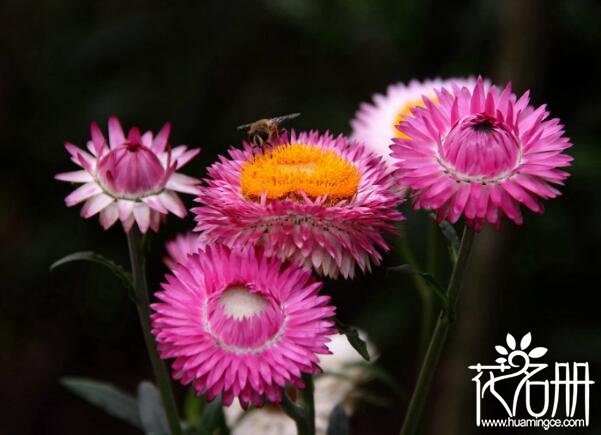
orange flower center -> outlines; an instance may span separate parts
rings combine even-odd
[[[395,137],[406,139],[410,139],[410,137],[396,129],[396,126],[404,120],[406,116],[411,114],[411,109],[418,107],[426,107],[421,96],[419,99],[410,101],[406,104],[398,111],[393,123],[395,133]],[[434,96],[428,95],[426,96],[434,103],[438,103],[438,99]]]
[[[325,150],[320,147],[307,144],[296,143],[282,145],[267,151],[262,155],[256,157],[244,164],[241,170],[241,189],[244,196],[253,200],[257,200],[264,194],[270,199],[279,199],[286,198],[299,199],[301,192],[313,199],[327,195],[330,202],[352,198],[357,192],[360,176],[358,169],[333,150]]]

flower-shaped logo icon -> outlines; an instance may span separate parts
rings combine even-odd
[[[519,351],[517,348],[517,344],[515,339],[511,334],[507,333],[506,340],[507,348],[500,345],[495,346],[496,352],[503,356],[494,360],[499,364],[503,364],[509,360],[512,366],[511,362],[515,356],[520,355],[524,358],[525,352],[530,345],[532,340],[531,332],[529,332],[523,336],[520,342]],[[536,359],[545,355],[548,349],[544,347],[534,347],[526,354],[529,359]]]

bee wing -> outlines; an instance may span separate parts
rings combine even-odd
[[[235,128],[238,130],[245,130],[249,128],[254,124],[252,123],[247,123],[249,124],[240,125]]]
[[[293,114],[289,114],[276,117],[270,119],[270,121],[276,124],[280,124],[280,123],[294,119],[300,116],[300,113],[291,113]]]

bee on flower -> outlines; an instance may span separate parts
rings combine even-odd
[[[378,156],[366,150],[363,145],[341,136],[335,137],[328,133],[320,134],[316,131],[292,133],[280,135],[269,148],[258,152],[248,143],[244,143],[241,149],[233,148],[229,150],[229,157],[223,157],[208,169],[208,178],[197,199],[200,205],[192,210],[196,215],[196,231],[201,231],[207,243],[218,242],[231,246],[261,246],[267,256],[274,256],[284,261],[293,261],[312,268],[323,276],[353,278],[356,267],[365,272],[382,260],[381,252],[389,248],[382,234],[395,231],[395,223],[404,218],[396,208],[402,200],[396,191],[398,187],[393,175]]]

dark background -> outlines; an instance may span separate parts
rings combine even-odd
[[[518,429],[486,432],[475,428],[474,386],[467,365],[496,359],[494,348],[510,332],[518,338],[531,331],[534,345],[549,347],[546,361],[590,361],[593,379],[601,382],[601,325],[598,300],[601,235],[601,122],[600,52],[601,48],[601,3],[593,0],[429,1],[388,0],[346,1],[130,1],[3,0],[0,4],[0,298],[0,434],[135,434],[134,430],[72,396],[58,385],[59,376],[81,375],[110,381],[132,392],[139,380],[151,377],[134,309],[116,280],[99,267],[78,263],[50,273],[48,265],[68,252],[93,249],[127,265],[125,238],[119,226],[104,232],[95,218],[87,222],[62,204],[70,186],[53,180],[54,173],[73,169],[61,142],[85,143],[92,119],[104,125],[109,114],[115,113],[126,123],[156,130],[168,119],[173,123],[172,142],[203,148],[203,154],[184,171],[200,177],[219,152],[241,140],[234,126],[265,116],[302,111],[294,127],[347,132],[358,103],[399,80],[482,74],[502,83],[511,78],[516,93],[531,88],[535,104],[547,103],[553,115],[561,118],[575,146],[568,152],[576,158],[561,198],[548,202],[544,216],[527,214],[523,228],[505,224],[500,233],[485,230],[478,239],[470,268],[471,273],[428,405],[424,433],[450,435],[481,433],[543,433],[542,429]],[[411,278],[387,275],[382,267],[372,276],[328,284],[342,319],[366,329],[382,352],[379,364],[394,375],[402,390],[398,395],[376,381],[367,387],[394,402],[389,408],[361,402],[352,422],[354,434],[397,434],[417,370],[420,304]],[[153,240],[152,282],[157,283],[164,270],[160,262],[163,240],[192,226],[190,215],[184,223],[172,217]],[[403,205],[409,220],[404,228],[420,262],[425,265],[427,254],[423,248],[428,218]],[[600,394],[592,391],[591,427],[577,432],[594,434],[601,430]],[[404,261],[394,252],[386,258],[387,266]],[[441,261],[437,275],[446,280],[446,264]]]

